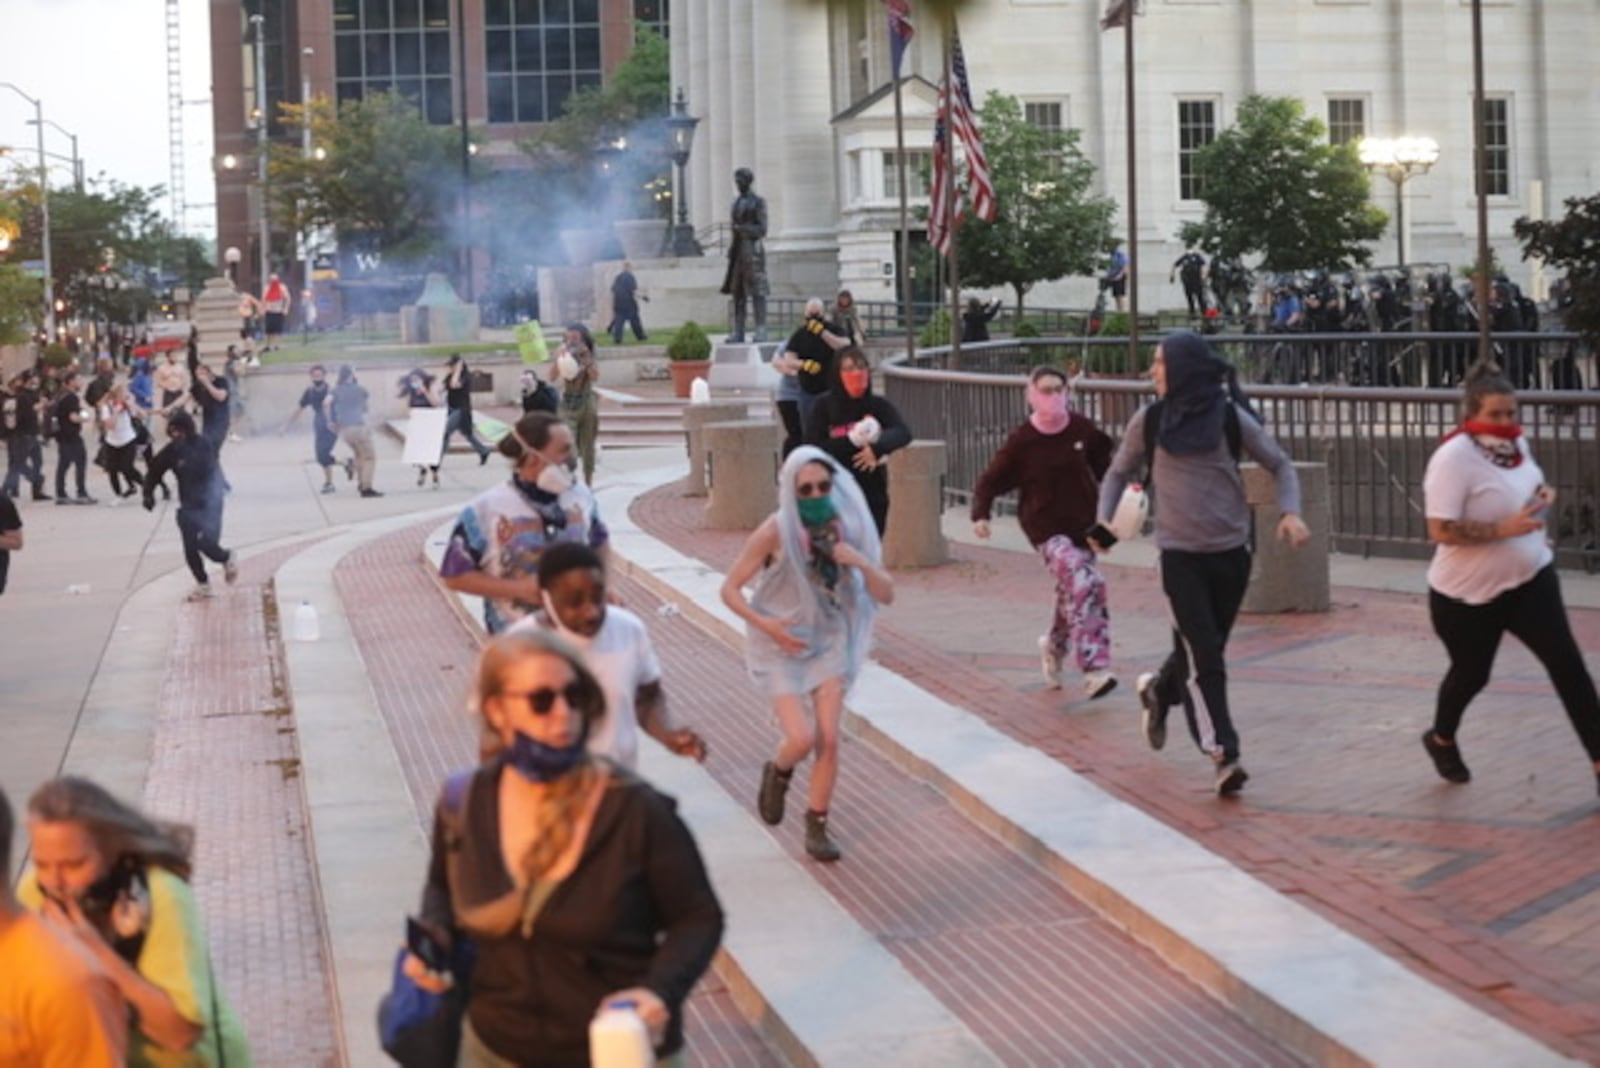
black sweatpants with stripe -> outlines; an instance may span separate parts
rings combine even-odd
[[[1226,761],[1238,760],[1241,745],[1228,706],[1225,648],[1248,585],[1251,563],[1250,551],[1244,547],[1212,554],[1162,549],[1158,566],[1174,627],[1174,649],[1157,675],[1156,692],[1165,706],[1183,705],[1192,738],[1203,752]]]

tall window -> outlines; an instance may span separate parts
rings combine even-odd
[[[1024,119],[1028,124],[1051,133],[1060,133],[1064,127],[1064,108],[1060,101],[1030,101],[1024,103]]]
[[[490,123],[532,123],[549,121],[559,117],[566,99],[576,90],[601,85],[600,0],[492,0],[485,1],[488,110]]]
[[[1344,99],[1334,98],[1328,100],[1328,124],[1329,144],[1336,145],[1359,141],[1366,136],[1364,100],[1359,98]]]
[[[1510,101],[1505,98],[1486,98],[1484,102],[1484,133],[1487,194],[1491,196],[1510,196],[1511,187]]]
[[[634,0],[634,19],[648,25],[664,38],[670,38],[669,0]]]
[[[452,66],[449,0],[334,0],[335,88],[338,101],[358,100],[370,93],[394,91],[414,101],[430,123],[445,125],[452,122]]]
[[[1202,183],[1196,161],[1198,151],[1212,142],[1216,135],[1216,102],[1212,100],[1179,100],[1178,105],[1178,171],[1179,199],[1189,201],[1201,199]]]
[[[929,193],[929,186],[931,171],[931,151],[907,151],[906,156],[907,198],[926,197]],[[899,154],[891,150],[883,152],[883,186],[885,198],[897,200],[900,194],[899,179]]]

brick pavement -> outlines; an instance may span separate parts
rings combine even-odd
[[[1033,644],[1048,615],[1049,585],[1034,557],[1000,550],[955,546],[951,565],[897,574],[897,602],[881,617],[877,658],[887,667],[1079,772],[1465,998],[1569,1054],[1600,1058],[1600,861],[1594,776],[1540,668],[1514,641],[1502,649],[1495,681],[1469,712],[1461,739],[1476,780],[1462,789],[1438,781],[1416,738],[1427,723],[1443,661],[1420,597],[1338,588],[1334,611],[1324,616],[1243,617],[1230,647],[1231,686],[1253,779],[1239,804],[1220,803],[1211,795],[1207,765],[1176,732],[1164,753],[1149,752],[1138,736],[1133,674],[1162,657],[1169,641],[1162,598],[1150,572],[1108,566],[1117,663],[1124,687],[1102,702],[1081,702],[1073,690],[1044,691]],[[699,529],[702,502],[681,498],[670,485],[636,501],[632,518],[651,534],[721,570],[730,562],[744,536]],[[1600,647],[1600,613],[1574,611],[1574,625],[1584,648]]]
[[[340,1063],[315,873],[308,854],[306,808],[298,773],[299,753],[294,722],[283,686],[282,651],[268,583],[276,567],[306,545],[300,544],[244,560],[238,586],[218,586],[215,599],[179,608],[160,705],[143,804],[151,814],[193,825],[196,835],[194,886],[209,937],[216,977],[244,1024],[259,1068],[319,1068]]]
[[[435,520],[382,537],[348,555],[335,570],[334,579],[399,758],[421,827],[430,827],[439,784],[453,771],[476,761],[478,724],[466,705],[479,644],[478,632],[469,630],[448,598],[454,596],[431,579],[420,549]],[[741,1016],[725,983],[712,971],[699,983],[687,1006],[686,1025],[695,1065],[749,1068],[780,1064],[752,1025]],[[419,892],[424,872],[415,873]]]

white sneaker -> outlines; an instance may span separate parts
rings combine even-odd
[[[1040,655],[1041,673],[1048,689],[1058,689],[1062,687],[1061,676],[1062,665],[1061,658],[1052,651],[1048,636],[1041,636],[1038,640]]]
[[[1084,691],[1091,700],[1104,696],[1114,690],[1117,685],[1117,678],[1109,671],[1102,670],[1087,672],[1084,677]]]
[[[201,583],[196,585],[187,597],[187,601],[194,602],[207,600],[213,598],[213,591],[211,587],[208,583]]]
[[[226,583],[230,585],[236,584],[239,574],[237,551],[229,552],[228,557],[224,564],[224,574]]]

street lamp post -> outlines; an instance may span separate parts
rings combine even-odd
[[[1408,261],[1408,236],[1405,210],[1404,185],[1413,177],[1427,173],[1440,157],[1440,149],[1436,141],[1427,137],[1401,137],[1396,139],[1365,138],[1361,141],[1359,150],[1361,162],[1371,171],[1384,174],[1395,185],[1397,213],[1396,219],[1398,258],[1398,265],[1403,267]]]
[[[41,100],[31,96],[12,83],[0,81],[0,85],[11,90],[33,105],[35,112],[39,166],[42,254],[43,262],[46,344],[56,342],[56,325],[48,186],[47,162],[44,145],[44,124]]]
[[[693,228],[688,219],[686,173],[685,168],[690,156],[695,129],[700,120],[688,114],[686,97],[681,85],[672,104],[671,114],[666,120],[672,142],[671,157],[676,169],[677,185],[674,195],[676,218],[672,243],[672,254],[676,257],[700,256],[704,253],[695,239]]]
[[[302,156],[307,165],[312,158],[311,91],[309,64],[315,53],[314,48],[307,46],[302,49],[301,73],[302,77],[301,89],[302,119]],[[300,223],[302,248],[303,290],[301,304],[302,321],[307,325],[305,333],[309,333],[312,312],[311,303],[313,299],[311,234],[304,218],[304,200],[302,197]]]
[[[72,147],[71,152],[72,171],[74,179],[74,185],[77,192],[82,194],[84,187],[84,173],[78,149],[78,137],[65,129],[52,120],[44,119],[43,122],[69,138]],[[33,125],[42,120],[30,120],[29,124]]]
[[[228,246],[224,253],[224,260],[229,281],[236,286],[238,266],[243,257],[240,249],[235,246]]]
[[[257,165],[259,215],[258,224],[258,267],[257,289],[264,293],[270,266],[270,233],[267,194],[268,162],[267,156],[268,140],[267,95],[265,82],[264,15],[254,13],[249,19],[254,31],[254,47],[258,158]]]

